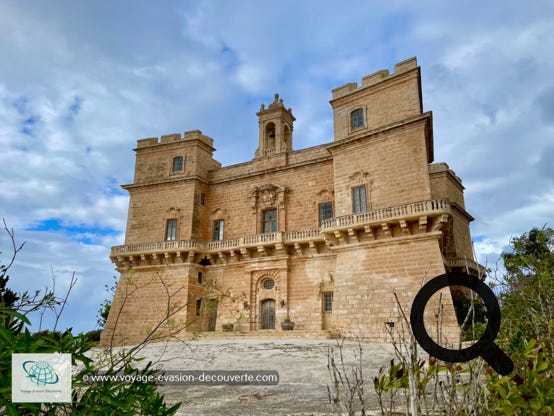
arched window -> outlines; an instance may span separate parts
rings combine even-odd
[[[266,134],[266,138],[270,139],[274,139],[275,137],[275,124],[272,122],[271,122],[266,125],[265,130]]]
[[[359,109],[356,109],[350,113],[351,129],[353,130],[364,126],[365,125],[364,120],[364,113],[362,108],[357,108]]]
[[[174,173],[178,172],[182,172],[184,167],[184,160],[183,156],[177,156],[173,158],[173,163],[172,172]]]

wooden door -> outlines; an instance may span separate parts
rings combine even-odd
[[[207,330],[210,331],[215,331],[216,327],[216,323],[218,304],[218,300],[216,299],[209,299],[208,302],[208,322],[207,326],[208,326]]]
[[[262,301],[261,308],[261,314],[262,318],[261,325],[261,329],[275,329],[275,300],[271,299],[267,299]]]

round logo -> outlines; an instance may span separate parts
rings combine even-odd
[[[24,370],[31,381],[38,386],[44,386],[58,383],[59,377],[55,371],[49,363],[44,361],[25,361],[22,365]]]

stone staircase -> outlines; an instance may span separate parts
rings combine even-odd
[[[257,331],[233,331],[225,332],[221,331],[205,332],[196,332],[191,334],[187,334],[187,338],[198,340],[237,339],[297,339],[301,338],[308,339],[337,339],[341,338],[340,333],[325,330],[317,331],[294,330],[290,331],[268,330],[261,330]]]

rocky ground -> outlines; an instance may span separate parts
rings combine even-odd
[[[171,385],[161,386],[160,389],[169,403],[182,402],[179,415],[326,415],[333,415],[333,408],[328,399],[327,386],[331,384],[331,377],[327,368],[329,347],[338,350],[336,340],[288,339],[220,339],[153,344],[147,345],[140,354],[165,370],[274,370],[279,372],[280,380],[278,385],[270,386],[209,386]],[[362,357],[366,394],[370,410],[378,408],[372,380],[380,367],[387,364],[394,356],[393,345],[362,342],[363,353]],[[346,367],[350,371],[350,367],[355,365],[354,351],[358,350],[358,342],[346,341],[343,348]]]

